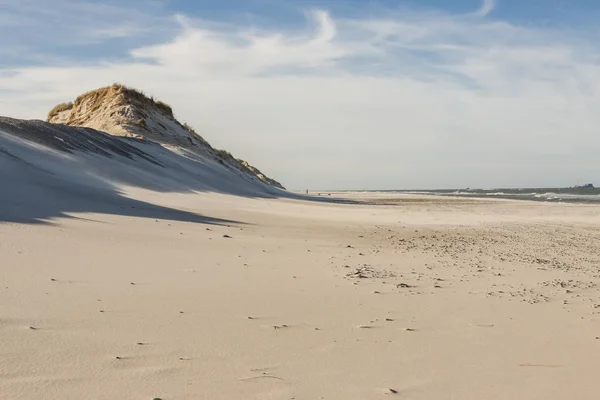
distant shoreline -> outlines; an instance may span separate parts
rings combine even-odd
[[[434,197],[439,198],[452,198],[494,200],[507,200],[530,201],[545,203],[593,204],[600,204],[600,188],[527,188],[525,189],[454,189],[432,190],[357,190],[309,191],[309,196],[331,196],[335,197],[340,196],[344,197],[351,194],[362,194],[366,197],[372,197],[368,195],[379,194],[389,195],[397,194]],[[354,198],[357,196],[350,196]]]

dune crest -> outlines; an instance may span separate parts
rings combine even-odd
[[[189,126],[181,123],[175,118],[172,108],[167,104],[146,95],[140,91],[116,83],[110,86],[101,88],[82,94],[73,102],[59,104],[50,111],[47,118],[47,122],[55,124],[62,124],[75,127],[86,127],[105,132],[111,135],[150,140],[166,146],[175,146],[198,156],[212,158],[227,167],[236,169],[269,185],[282,189],[284,188],[279,182],[266,176],[259,170],[243,160],[236,159],[227,151],[215,149]]]

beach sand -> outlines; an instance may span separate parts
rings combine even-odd
[[[363,204],[336,204],[278,199],[256,199],[215,194],[170,194],[131,189],[126,194],[136,200],[204,215],[209,222],[148,218],[106,213],[75,213],[40,224],[0,223],[0,398],[13,400],[218,399],[487,399],[597,399],[600,392],[600,213],[598,206],[379,194],[342,194]]]

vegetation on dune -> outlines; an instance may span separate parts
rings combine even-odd
[[[161,101],[156,101],[155,104],[155,106],[159,108],[162,112],[168,116],[173,117],[174,117],[173,111],[171,106]]]
[[[169,117],[174,118],[172,107],[166,103],[156,99],[152,96],[147,96],[143,91],[123,85],[115,83],[110,87],[114,90],[123,93],[126,100],[130,100],[136,101],[149,106],[158,108],[162,113]]]
[[[87,101],[91,101],[91,105],[87,111],[88,113],[92,113],[99,109],[110,90],[112,87],[106,87],[94,90],[85,93],[77,97],[74,103],[74,108],[76,109],[81,106],[81,104]],[[69,125],[73,124],[76,118],[75,113],[73,113],[70,118],[68,122]]]
[[[88,92],[81,95],[77,98],[72,106],[78,107],[85,102],[91,102],[87,112],[92,113],[98,110],[103,104],[105,99],[120,96],[122,104],[133,103],[137,103],[147,107],[154,107],[170,118],[174,118],[172,107],[164,102],[160,101],[146,95],[143,91],[120,84],[116,83],[110,86],[97,89]],[[74,122],[72,119],[69,123]]]
[[[58,104],[58,105],[51,109],[49,113],[48,112],[47,120],[49,121],[61,112],[66,111],[72,109],[74,103],[70,102],[66,102],[64,103]]]

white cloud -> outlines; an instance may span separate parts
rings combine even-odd
[[[494,10],[495,6],[495,0],[483,0],[482,6],[480,8],[476,13],[476,15],[483,17],[488,15],[489,14]]]
[[[146,47],[132,51],[132,55],[139,59],[151,60],[174,70],[195,75],[226,76],[244,76],[267,73],[276,68],[318,68],[325,67],[349,54],[348,50],[334,43],[336,28],[328,13],[321,11],[314,11],[309,15],[316,25],[316,31],[309,34],[257,33],[244,30],[230,32],[212,31],[203,27],[192,28],[189,21],[184,22],[185,29],[174,41],[153,46]]]
[[[591,182],[600,172],[596,159],[600,147],[595,128],[600,125],[599,48],[572,33],[514,25],[509,22],[407,9],[382,15],[348,19],[320,10],[309,12],[311,29],[295,31],[232,25],[179,16],[180,33],[156,44],[132,49],[131,60],[68,66],[22,67],[0,72],[0,114],[40,118],[57,102],[71,99],[81,92],[116,81],[136,86],[172,104],[179,118],[196,127],[210,142],[246,159],[293,188],[369,188],[568,185],[578,180]],[[483,9],[487,15],[493,8],[493,2],[485,2]]]

